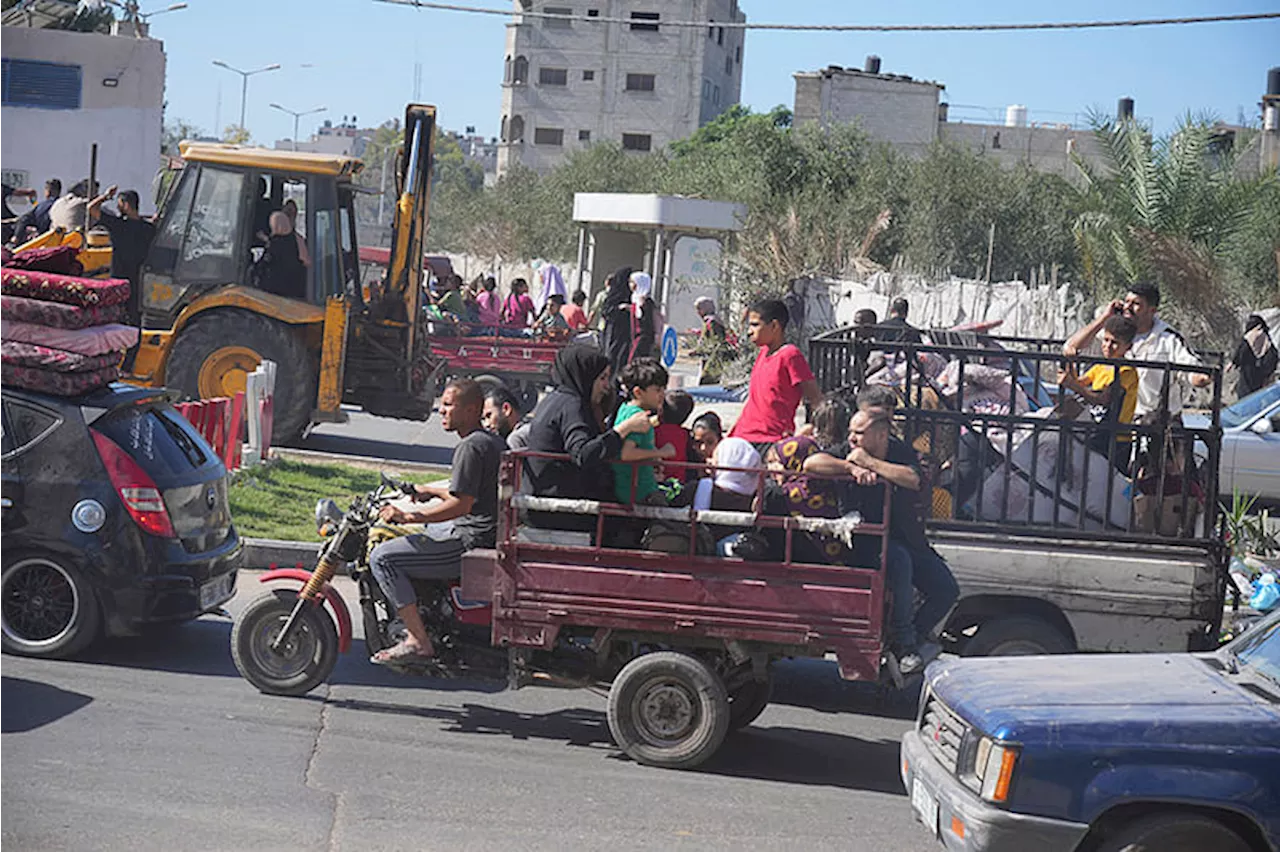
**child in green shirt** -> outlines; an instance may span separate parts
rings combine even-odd
[[[618,378],[629,399],[619,408],[614,421],[616,426],[641,411],[656,415],[664,406],[668,372],[655,358],[638,358],[624,368]],[[620,504],[640,503],[659,491],[654,466],[649,464],[635,465],[613,463],[615,497]],[[654,433],[651,429],[643,434],[632,433],[626,437],[619,457],[621,462],[647,462],[671,458],[675,453],[675,448],[668,445],[662,449],[655,449]],[[635,476],[634,493],[631,485]]]

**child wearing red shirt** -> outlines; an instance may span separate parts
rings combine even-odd
[[[785,332],[789,319],[789,313],[784,303],[778,300],[761,300],[751,306],[748,317],[749,336],[759,350],[751,375],[747,403],[730,433],[731,437],[742,438],[755,445],[771,444],[795,433],[795,413],[802,399],[814,408],[823,401],[823,397],[805,357],[796,346],[785,342]]]
[[[666,392],[664,405],[661,414],[661,424],[656,427],[654,437],[656,447],[660,449],[668,445],[674,446],[675,453],[669,460],[676,462],[690,462],[689,448],[691,443],[691,432],[682,425],[692,412],[694,405],[693,398],[684,390],[670,390]],[[659,468],[658,479],[673,479],[684,481],[688,479],[691,469],[672,465]]]

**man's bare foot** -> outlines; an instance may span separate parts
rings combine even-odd
[[[393,646],[382,650],[373,655],[370,659],[372,663],[382,665],[396,665],[405,663],[433,659],[435,650],[429,646],[423,647],[410,637]]]

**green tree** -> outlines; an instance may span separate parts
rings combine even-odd
[[[251,134],[247,129],[238,125],[233,124],[225,126],[223,133],[222,140],[225,143],[242,145],[247,144],[251,141]]]
[[[179,143],[184,140],[193,140],[203,135],[203,131],[193,124],[182,119],[177,119],[171,122],[165,122],[162,129],[161,152],[166,155],[179,156]]]
[[[1188,117],[1170,135],[1154,138],[1148,128],[1133,120],[1099,122],[1094,129],[1109,167],[1099,171],[1076,159],[1086,182],[1082,210],[1074,229],[1086,280],[1096,297],[1103,298],[1141,278],[1157,281],[1184,331],[1222,345],[1238,334],[1237,319],[1230,310],[1205,310],[1205,306],[1239,305],[1227,287],[1227,263],[1260,204],[1264,204],[1276,179],[1274,172],[1254,178],[1237,175],[1235,152],[1216,143],[1213,125],[1207,118]]]

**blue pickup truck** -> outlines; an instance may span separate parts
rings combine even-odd
[[[903,737],[901,771],[915,814],[947,849],[1048,852],[1247,852],[1280,849],[1280,610],[1215,652],[1202,654],[1108,655],[966,659],[935,662],[927,671],[916,726]]]

